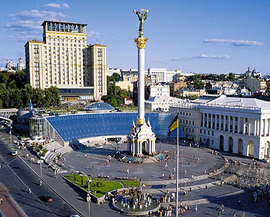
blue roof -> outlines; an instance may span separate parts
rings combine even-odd
[[[118,135],[128,135],[131,129],[133,120],[137,120],[137,113],[112,112],[114,113],[93,114],[73,115],[57,116],[51,117],[47,117],[48,121],[62,138],[65,141],[69,141],[81,138],[95,137],[99,136]],[[153,132],[158,136],[168,136],[168,127],[169,127],[174,117],[171,113],[146,113],[145,116],[146,121],[149,117]]]
[[[103,110],[115,110],[115,108],[109,104],[104,102],[97,102],[93,103],[87,106],[85,109],[87,111]]]

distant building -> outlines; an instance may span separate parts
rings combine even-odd
[[[19,58],[18,60],[17,69],[19,71],[23,71],[21,70],[25,69],[25,64],[23,62],[22,58]]]
[[[260,92],[265,93],[267,89],[267,86],[266,81],[259,79],[251,77],[249,78],[245,78],[243,81],[245,85],[252,93],[252,94],[258,92]]]
[[[28,81],[32,87],[44,89],[52,86],[56,86],[62,96],[74,99],[80,99],[80,96],[84,96],[84,99],[92,100],[93,99],[100,99],[102,96],[107,94],[106,63],[106,46],[98,45],[93,45],[87,46],[86,24],[82,24],[70,22],[54,21],[45,21],[42,23],[43,29],[43,41],[29,41],[25,44],[26,70]]]
[[[202,95],[206,94],[206,90],[204,89],[182,89],[178,91],[180,92],[179,93],[178,97],[184,98],[193,96],[198,97],[202,96]]]
[[[155,85],[151,85],[150,88],[150,99],[151,97],[160,96],[170,96],[170,89],[169,85],[164,85],[159,84]]]
[[[126,81],[123,81],[115,82],[115,86],[117,86],[121,88],[123,90],[125,90],[133,92],[133,83],[130,81],[124,80]]]
[[[9,61],[5,64],[7,65],[5,66],[7,70],[13,70],[15,68],[15,64],[11,61]]]
[[[117,68],[111,68],[107,67],[106,72],[106,76],[111,76],[115,73],[121,75],[121,70]]]
[[[170,107],[175,106],[177,107],[185,102],[184,100],[178,98],[167,96],[156,96],[149,99],[150,100],[145,101],[145,107],[151,111],[156,111],[161,112],[159,111],[168,112],[170,109]]]

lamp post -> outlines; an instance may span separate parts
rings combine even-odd
[[[91,199],[90,192],[90,185],[92,181],[88,175],[84,172],[80,172],[82,176],[81,177],[82,179],[83,175],[87,177],[88,189],[86,200],[88,204],[88,217],[92,216],[91,215],[90,208]]]
[[[12,142],[12,126],[10,126],[10,132],[9,130],[10,138],[10,146]]]
[[[40,169],[40,175],[42,178],[42,161],[41,157],[39,161]]]

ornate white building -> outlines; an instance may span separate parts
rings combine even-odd
[[[206,144],[213,148],[252,157],[259,159],[270,158],[270,102],[265,101],[253,98],[249,98],[227,97],[223,95],[218,98],[197,106],[187,108],[186,112],[190,112],[192,109],[199,110],[200,116],[198,120],[200,124],[199,138],[201,142]],[[175,110],[183,112],[184,107],[180,109],[173,108]],[[185,123],[189,123],[188,119]],[[194,124],[190,122],[192,126]],[[198,135],[192,135],[196,137]],[[181,122],[180,125],[182,127]]]

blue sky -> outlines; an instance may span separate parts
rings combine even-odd
[[[51,0],[11,0],[1,2],[0,15],[1,22],[0,35],[0,66],[4,66],[6,59],[12,59],[15,64],[20,56],[24,59],[24,45],[28,39],[41,39],[42,33],[41,24],[43,20],[57,20],[87,23],[88,44],[100,43],[107,46],[107,67],[126,68],[137,68],[137,49],[133,40],[138,34],[139,22],[137,16],[131,11],[142,8],[149,9],[148,17],[145,23],[144,36],[149,38],[146,48],[146,68],[166,68],[170,70],[181,69],[185,72],[214,73],[245,72],[248,66],[266,74],[270,74],[270,0],[264,0],[142,0]]]

